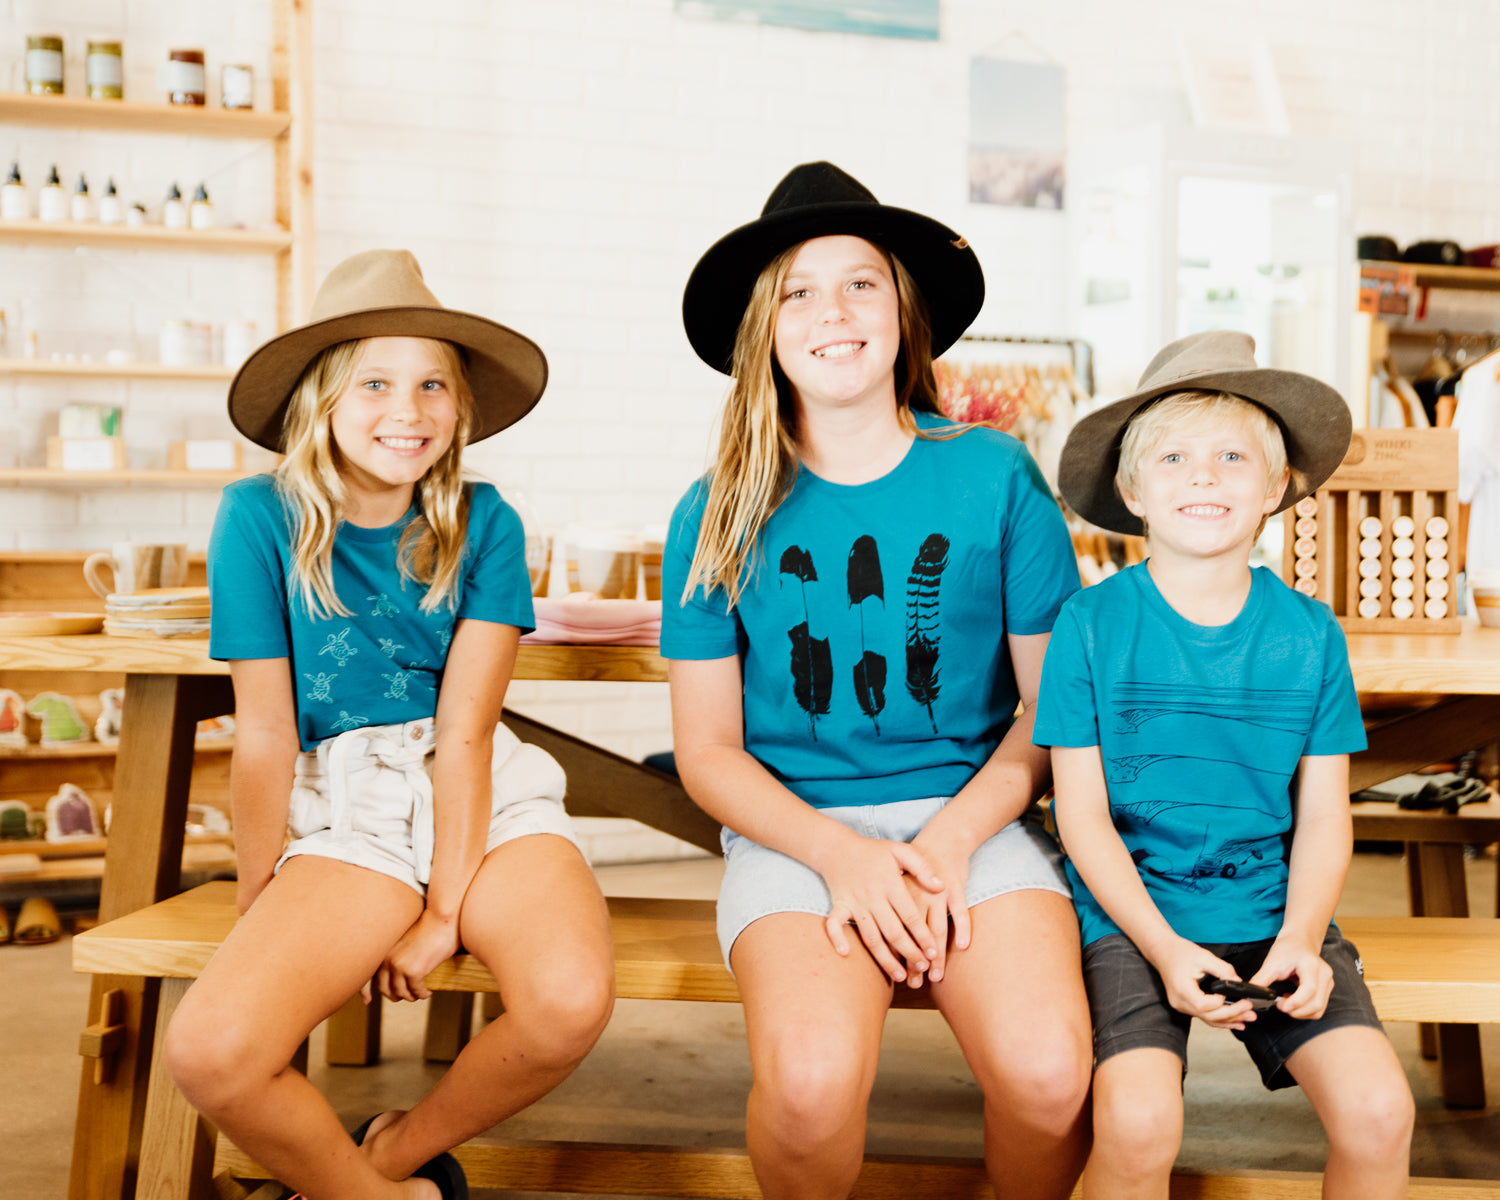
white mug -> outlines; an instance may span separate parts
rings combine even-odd
[[[85,578],[95,593],[106,598],[111,594],[129,594],[147,589],[180,587],[185,584],[187,575],[187,545],[183,544],[116,542],[112,552],[97,552],[88,556],[83,567]],[[112,577],[112,585],[107,585],[102,575],[106,568]]]

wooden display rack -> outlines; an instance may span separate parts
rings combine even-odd
[[[1343,463],[1315,494],[1286,511],[1283,577],[1288,584],[1330,605],[1346,632],[1456,633],[1459,629],[1455,562],[1458,527],[1458,432],[1451,429],[1356,429]],[[1411,614],[1404,617],[1391,585],[1404,576],[1412,581]],[[1399,535],[1392,530],[1399,517],[1411,520],[1410,554],[1397,555]],[[1427,533],[1431,518],[1440,518],[1447,528],[1443,538]],[[1360,585],[1368,579],[1378,581],[1378,595],[1362,595]],[[1442,600],[1442,615],[1426,613],[1429,600]],[[1379,540],[1378,555],[1361,552],[1372,540]],[[1372,519],[1380,525],[1377,533],[1371,523],[1362,533],[1361,524]],[[1367,602],[1362,614],[1361,601],[1378,600],[1378,612]],[[1398,561],[1410,562],[1410,570],[1397,566]]]

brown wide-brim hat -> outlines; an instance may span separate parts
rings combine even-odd
[[[815,237],[850,234],[864,239],[895,255],[914,279],[927,305],[932,329],[932,354],[935,358],[963,335],[980,311],[985,293],[982,269],[966,239],[941,222],[912,211],[880,204],[866,186],[829,162],[813,162],[794,167],[775,187],[757,220],[731,231],[704,253],[690,275],[683,295],[683,319],[688,338],[700,358],[718,371],[730,375],[737,332],[757,280],[765,266],[781,252]]]
[[[1301,489],[1289,485],[1276,512],[1284,510],[1315,490],[1337,469],[1346,454],[1352,434],[1352,414],[1338,390],[1310,376],[1293,371],[1256,367],[1253,337],[1237,331],[1210,331],[1184,337],[1161,350],[1143,372],[1137,391],[1082,418],[1069,433],[1060,458],[1058,483],[1063,497],[1080,516],[1096,526],[1126,534],[1143,534],[1143,522],[1125,506],[1115,484],[1123,436],[1130,420],[1156,400],[1174,391],[1197,390],[1228,393],[1251,401],[1267,411],[1280,427],[1289,465],[1304,476]]]
[[[345,259],[330,272],[315,296],[309,321],[264,343],[243,363],[229,387],[228,409],[233,426],[253,443],[279,452],[288,401],[305,370],[320,352],[345,341],[384,336],[431,338],[451,342],[462,349],[476,413],[468,444],[487,438],[524,417],[539,401],[548,380],[547,358],[534,342],[506,326],[480,316],[444,308],[425,284],[417,258],[405,250],[370,250]]]

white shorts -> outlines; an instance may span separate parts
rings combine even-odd
[[[298,754],[289,817],[291,840],[276,869],[293,856],[308,854],[331,858],[389,875],[424,895],[431,868],[434,843],[432,776],[436,736],[431,718],[398,725],[366,727],[346,732]],[[555,834],[578,846],[578,840],[562,803],[567,781],[560,765],[540,747],[520,742],[506,726],[497,723],[493,742],[492,805],[485,854],[506,842],[533,834]]]

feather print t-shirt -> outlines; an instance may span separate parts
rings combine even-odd
[[[692,486],[673,512],[663,566],[662,654],[669,659],[742,658],[745,748],[794,793],[818,808],[954,795],[989,758],[1012,721],[1019,696],[1005,637],[1048,633],[1062,603],[1078,586],[1075,558],[1060,512],[1028,451],[1012,437],[987,428],[940,441],[917,437],[899,465],[881,479],[853,487],[831,483],[804,469],[762,532],[759,564],[732,613],[723,592],[698,589],[685,606],[679,605],[701,520],[707,480]],[[943,418],[917,415],[924,430],[946,426]]]
[[[216,659],[290,658],[301,748],[308,751],[322,740],[354,728],[432,717],[456,620],[471,618],[532,630],[534,621],[521,520],[490,483],[472,483],[457,610],[444,604],[428,614],[419,608],[427,589],[397,572],[397,546],[407,518],[392,526],[370,529],[342,523],[335,536],[331,560],[335,590],[352,615],[312,619],[299,598],[289,604],[288,585],[292,555],[292,521],[270,475],[258,475],[225,488],[209,546],[208,573],[214,616],[208,653]]]

